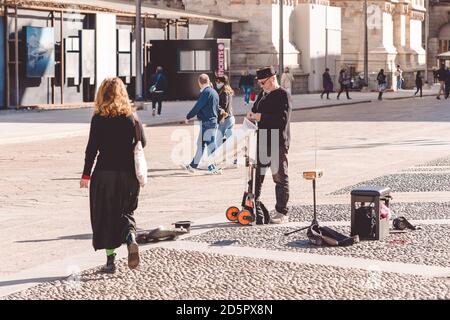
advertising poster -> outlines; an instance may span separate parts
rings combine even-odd
[[[54,28],[25,27],[26,47],[27,60],[26,63],[26,73],[27,77],[31,78],[54,77],[55,71],[55,54],[54,50],[55,46],[54,32]]]

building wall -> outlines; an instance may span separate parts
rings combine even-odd
[[[299,69],[299,51],[297,42],[296,42],[298,31],[295,27],[296,19],[295,6],[291,4],[283,5],[283,29],[284,65],[289,66],[294,69]],[[272,38],[271,43],[276,53],[280,52],[280,45],[279,41],[280,35],[280,18],[279,3],[273,3],[270,8],[272,15],[272,25],[270,30]],[[274,56],[277,57],[272,64],[278,65],[278,56]]]
[[[306,4],[299,4],[295,9],[295,19],[294,24],[296,32],[295,42],[302,53],[301,58],[304,73],[310,74],[308,83],[309,91],[322,91],[322,75],[326,67],[330,67],[332,78],[336,75],[335,61],[340,60],[341,54],[341,8],[320,5]]]
[[[450,3],[440,3],[430,7],[429,18],[429,29],[428,50],[427,54],[428,76],[428,82],[433,84],[433,68],[438,68],[438,61],[436,57],[439,52],[439,36],[442,29],[447,26],[450,22],[449,15],[450,17]]]
[[[52,103],[52,81],[55,81],[55,103],[60,103],[61,95],[60,67],[55,65],[55,78],[28,78],[26,75],[25,65],[26,57],[26,45],[24,37],[24,27],[28,26],[41,27],[51,27],[51,19],[49,12],[25,10],[19,10],[18,24],[19,46],[19,101],[16,101],[15,74],[13,64],[10,65],[10,91],[9,93],[11,106],[22,105],[24,106],[42,104],[48,104]],[[83,28],[89,26],[89,16],[84,14],[75,13],[71,14],[66,13],[64,17],[63,34],[64,39],[70,36],[78,36],[78,31]],[[72,82],[66,79],[63,84],[64,88],[64,103],[78,103],[83,101],[83,85],[76,85]],[[58,13],[55,17],[54,33],[55,39],[55,60],[58,60],[58,54],[60,38],[60,18]],[[9,16],[8,23],[9,38],[14,40],[14,20]],[[10,42],[10,61],[14,61],[14,42]]]
[[[0,108],[6,107],[5,106],[5,56],[4,51],[5,53],[5,48],[4,43],[5,45],[4,32],[4,20],[3,16],[0,16]]]
[[[273,65],[277,68],[279,64],[278,58],[279,46],[279,6],[278,1],[266,0],[225,0],[221,1],[209,0],[184,0],[183,2],[186,10],[212,14],[236,17],[245,21],[232,24],[231,73],[232,86],[236,87],[242,72],[248,69],[253,74],[257,68],[269,65]],[[300,77],[305,73],[301,70],[300,59],[300,52],[294,38],[297,30],[294,30],[295,10],[295,1],[286,1],[283,9],[284,19],[284,66],[291,66],[295,77],[299,77],[299,81],[304,81],[304,77]],[[297,88],[304,88],[303,84]]]
[[[383,18],[382,27],[383,33],[382,48],[384,48],[387,52],[391,53],[396,54],[396,50],[394,46],[394,36],[392,31],[394,26],[393,18],[391,14],[387,12],[383,12]]]
[[[116,44],[116,16],[112,14],[106,14],[100,13],[96,15],[96,78],[97,76],[96,86],[97,90],[104,78],[111,77],[115,77],[117,74],[116,55],[117,51]]]
[[[417,61],[414,62],[420,66],[422,66],[425,64],[426,60],[426,53],[424,48],[423,47],[422,42],[423,26],[422,21],[418,20],[412,20],[411,23],[411,31],[410,29],[411,35],[410,34],[411,42],[411,48],[417,55]]]
[[[176,9],[183,9],[184,7],[183,1],[181,0],[163,0],[165,1],[157,0],[143,0],[142,3],[148,4],[153,6],[166,7]]]
[[[390,1],[368,0],[369,76],[373,80],[380,68],[385,69],[392,76],[397,64],[400,64],[405,73],[405,87],[414,87],[414,73],[418,70],[424,70],[425,64],[425,51],[422,45],[423,30],[422,25],[425,15],[424,2],[420,0],[416,1],[402,0]],[[342,8],[342,65],[349,65],[355,68],[355,72],[362,72],[364,68],[364,18],[363,1],[332,0],[331,3]]]

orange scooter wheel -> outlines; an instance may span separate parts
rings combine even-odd
[[[254,218],[251,212],[247,210],[243,210],[239,212],[238,217],[238,222],[242,225],[248,225],[254,221]]]
[[[229,221],[233,221],[233,222],[238,220],[238,216],[240,209],[234,206],[233,207],[229,207],[226,211],[226,216]]]

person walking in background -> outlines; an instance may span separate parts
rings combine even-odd
[[[110,78],[103,81],[96,95],[94,115],[91,122],[89,138],[85,153],[85,162],[82,177],[80,183],[80,188],[88,188],[90,181],[90,212],[93,235],[92,243],[95,250],[106,249],[107,263],[100,271],[107,273],[115,273],[115,249],[119,247],[125,242],[128,249],[128,265],[132,270],[139,265],[139,253],[136,241],[136,225],[133,213],[137,209],[140,186],[135,173],[134,153],[136,125],[140,128],[142,145],[145,146],[146,142],[144,132],[141,124],[133,113],[125,86],[119,78]],[[95,167],[91,176],[92,168],[96,159]]]
[[[397,68],[395,72],[394,71],[394,75],[396,79],[396,87],[397,91],[402,89],[402,85],[404,80],[403,75],[403,71],[400,67],[400,65],[397,65]]]
[[[166,79],[163,73],[163,68],[160,66],[158,66],[154,75],[152,75],[150,83],[150,88],[149,90],[151,95],[152,105],[152,115],[155,116],[156,112],[156,104],[158,104],[157,116],[161,116],[162,106],[162,102],[164,97],[164,93],[166,89]]]
[[[185,122],[188,124],[190,119],[196,116],[201,122],[201,130],[200,130],[197,142],[197,150],[195,155],[190,164],[186,166],[183,164],[183,168],[187,170],[191,173],[195,173],[203,155],[205,147],[205,145],[209,156],[216,150],[216,141],[218,126],[219,96],[216,90],[212,88],[210,81],[209,76],[205,74],[201,74],[198,79],[198,84],[201,92],[197,102],[189,113],[187,114]],[[221,174],[221,170],[217,170],[214,164],[208,164],[208,173],[213,174]]]
[[[378,86],[378,93],[379,91],[378,100],[380,100],[381,102],[383,94],[386,89],[387,85],[386,76],[384,72],[384,69],[381,69],[378,74],[377,76]]]
[[[445,88],[445,99],[448,99],[450,94],[450,70],[447,66],[446,71]]]
[[[325,94],[327,95],[327,99],[331,99],[329,97],[330,92],[334,91],[333,90],[333,82],[329,73],[329,68],[326,68],[324,73],[323,74],[322,79],[323,77],[323,91],[321,94],[321,99],[323,99],[323,95]]]
[[[245,106],[248,106],[250,102],[250,95],[254,87],[254,81],[255,77],[254,76],[250,74],[248,70],[247,70],[242,73],[239,83],[239,88],[243,90],[244,96],[244,102]]]
[[[433,79],[435,84],[437,84],[439,82],[438,79],[438,69],[437,71],[436,67],[434,67],[432,68],[433,72]]]
[[[218,129],[220,134],[217,143],[217,148],[227,139],[231,136],[233,132],[233,128],[235,124],[235,118],[233,114],[232,101],[233,96],[234,92],[229,83],[229,78],[226,75],[216,78],[216,86],[219,96],[219,114],[218,119],[219,123],[219,127]]]
[[[351,99],[349,95],[349,88],[351,84],[351,80],[350,77],[347,72],[346,69],[342,69],[340,72],[339,77],[339,82],[341,87],[337,96],[337,100],[339,100],[341,93],[345,91],[346,93],[347,99]]]
[[[416,76],[416,77],[415,81],[417,90],[416,91],[414,95],[415,97],[420,91],[420,97],[423,97],[423,79],[421,73],[421,71],[417,71]]]
[[[438,94],[436,98],[439,100],[440,100],[441,92],[444,96],[445,94],[445,84],[447,76],[447,73],[445,69],[445,65],[443,64],[441,64],[440,68],[437,73],[438,78],[439,82],[440,85]]]
[[[294,80],[294,78],[290,71],[289,67],[285,67],[284,70],[284,71],[281,77],[281,87],[285,89],[291,96],[292,94],[292,87]]]

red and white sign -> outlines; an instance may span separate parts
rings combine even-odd
[[[222,43],[218,43],[218,72],[217,74],[219,77],[224,75],[225,73],[225,45]]]

